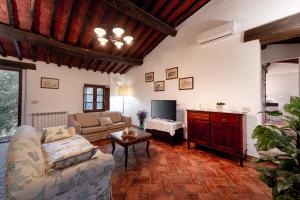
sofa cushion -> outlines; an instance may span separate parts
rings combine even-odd
[[[45,164],[44,159],[41,148],[41,133],[36,131],[36,129],[30,126],[22,126],[16,129],[15,135],[12,138],[9,146],[7,160],[6,183],[6,189],[9,194],[13,194],[19,190],[22,190],[23,186],[29,181],[35,178],[41,177],[45,175]]]
[[[102,112],[101,115],[100,113],[101,117],[110,117],[112,121],[112,122],[116,123],[117,122],[121,122],[122,120],[121,114],[120,112],[112,111],[114,112],[110,111],[109,111],[107,112]]]
[[[96,126],[100,125],[98,120],[100,116],[99,112],[93,112],[91,113],[79,113],[75,114],[76,121],[78,121],[81,125],[81,127],[85,127]]]
[[[55,141],[50,143],[46,143],[42,145],[42,147],[46,163],[46,170],[48,173],[54,170],[55,169],[60,169],[68,167],[90,159],[96,152],[96,147],[89,143],[86,139],[81,136],[78,135],[74,135],[73,137]]]
[[[100,117],[99,119],[101,126],[106,126],[114,124],[113,123],[110,117]]]
[[[66,126],[58,126],[56,127],[52,127],[44,128],[42,129],[44,136],[44,143],[48,143],[54,141],[66,138],[71,137],[75,134],[75,129],[72,127],[67,128]]]
[[[125,128],[126,127],[126,123],[124,122],[119,122],[115,123],[111,125],[108,126],[108,129],[112,130],[111,129]]]
[[[82,128],[81,133],[84,134],[88,134],[100,132],[108,130],[107,129],[107,127],[105,126],[95,126],[93,127],[88,127]]]

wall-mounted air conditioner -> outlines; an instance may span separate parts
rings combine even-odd
[[[234,21],[232,21],[216,27],[208,30],[199,34],[197,40],[198,44],[201,45],[213,42],[214,41],[227,37],[235,33],[236,31],[236,22]]]

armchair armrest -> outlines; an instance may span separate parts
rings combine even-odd
[[[125,122],[127,127],[131,127],[132,125],[132,121],[131,117],[125,116],[122,115],[121,117],[123,122]]]
[[[76,131],[76,134],[81,134],[81,124],[77,121],[76,121],[74,116],[69,115],[68,118],[68,126],[70,127],[74,127]]]

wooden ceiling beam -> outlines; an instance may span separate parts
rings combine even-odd
[[[296,14],[291,16],[260,26],[246,31],[244,35],[244,42],[246,42],[258,39],[262,45],[270,44],[281,41],[297,37],[300,37],[300,14]]]
[[[35,9],[35,0],[31,0],[30,16],[31,24],[31,32],[34,32],[35,34],[36,30],[36,24]]]
[[[60,67],[61,67],[61,63],[64,56],[61,52],[60,54],[59,52],[57,65]]]
[[[67,42],[67,38],[69,34],[72,23],[72,20],[77,12],[75,8],[77,7],[77,4],[81,3],[79,2],[83,2],[85,1],[73,0],[70,13],[68,17],[67,24],[66,29],[65,27],[64,37],[63,37],[65,42]]]
[[[44,46],[49,48],[54,49],[63,53],[70,54],[76,56],[82,57],[83,56],[91,58],[105,60],[124,64],[133,65],[140,65],[144,62],[140,59],[131,58],[127,57],[123,57],[112,55],[98,51],[89,49],[82,48],[80,47],[67,44],[47,38],[43,36],[33,33],[18,29],[2,24],[0,24],[0,35],[4,37],[9,38],[14,40],[30,42],[31,44]]]
[[[36,65],[32,63],[29,63],[14,61],[2,59],[0,59],[0,65],[4,67],[11,68],[17,69],[15,68],[21,69],[25,69],[36,70]]]
[[[49,64],[50,62],[50,48],[47,48],[46,51],[46,63]]]
[[[20,59],[18,60],[22,60],[22,55],[21,51],[20,42],[16,40],[13,40],[14,45],[16,50],[17,57]]]
[[[126,73],[134,67],[135,66],[131,65],[129,66],[119,73],[121,74],[125,74]]]
[[[90,4],[84,19],[83,25],[81,29],[79,38],[77,42],[77,45],[79,45],[83,39],[85,34],[86,34],[87,28],[93,12],[93,10],[96,6],[95,3],[96,5],[96,0],[91,0]]]
[[[71,55],[68,65],[69,68],[72,68],[73,55]]]
[[[57,8],[58,6],[59,0],[53,0],[52,3],[51,14],[50,29],[50,37],[53,38],[54,38],[55,25],[55,21],[57,12]]]
[[[33,61],[36,62],[37,60],[37,47],[34,45],[30,45],[31,51],[31,56]]]
[[[3,57],[7,57],[7,54],[0,40],[0,53]]]
[[[83,56],[80,60],[80,63],[78,67],[80,70],[84,64],[84,63],[86,60]]]
[[[6,0],[7,7],[8,13],[9,23],[10,25],[15,26],[15,19],[13,9],[12,0]]]
[[[132,2],[128,0],[113,0],[115,1],[108,0],[104,0],[105,3],[117,9],[127,15],[130,16],[135,19],[152,28],[169,35],[174,37],[177,33],[177,31],[173,28],[167,24],[161,21],[152,15],[137,6]]]
[[[94,67],[94,72],[98,71],[101,66],[103,62],[101,59],[98,64],[96,64],[98,65]]]
[[[294,58],[294,59],[285,60],[279,61],[276,62],[278,63],[285,63],[298,64],[299,63],[299,59],[298,58]]]

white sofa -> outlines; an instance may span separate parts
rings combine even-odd
[[[31,199],[40,200],[53,199],[57,200],[70,199],[82,199],[89,200],[102,199],[104,200],[111,199],[111,177],[112,171],[115,165],[114,159],[111,154],[105,154],[98,150],[96,152],[96,157],[89,160],[60,170],[56,170],[46,173],[45,159],[42,150],[42,134],[30,126],[21,126],[16,131],[9,146],[7,162],[6,181],[6,199],[13,200],[27,200]],[[70,138],[62,139],[67,143],[76,137],[77,141],[79,138],[83,143],[88,141],[81,136],[76,134]],[[64,144],[61,148],[65,148]]]

